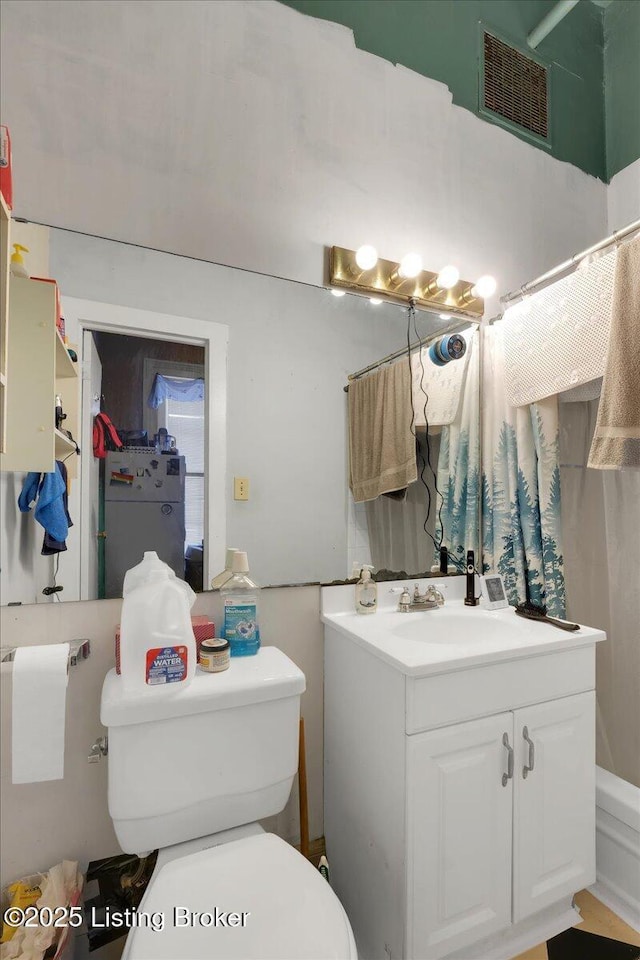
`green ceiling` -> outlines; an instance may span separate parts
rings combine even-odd
[[[592,3],[581,1],[539,46],[535,54],[551,65],[551,147],[540,147],[605,181],[640,155],[640,0],[596,0]],[[478,114],[478,93],[479,21],[495,30],[504,39],[526,51],[526,36],[555,5],[555,0],[282,0],[285,4],[305,14],[340,23],[353,29],[357,47],[447,84],[455,103]],[[513,130],[515,135],[528,140],[528,133]]]
[[[619,171],[640,157],[640,0],[616,0],[606,8],[604,18],[604,76],[607,174],[609,179]]]

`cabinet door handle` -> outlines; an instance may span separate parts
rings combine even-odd
[[[528,727],[525,725],[523,729],[523,737],[528,745],[529,749],[528,763],[523,766],[522,776],[526,780],[528,773],[534,771],[535,753],[535,748],[533,740],[529,736]]]
[[[514,773],[514,752],[513,747],[510,746],[508,734],[506,731],[503,735],[502,742],[506,748],[508,753],[507,762],[507,773],[503,773],[502,778],[502,786],[506,787],[510,778],[512,780]]]

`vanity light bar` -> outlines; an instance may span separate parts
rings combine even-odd
[[[368,269],[361,269],[356,259],[356,251],[334,246],[329,250],[329,285],[337,290],[355,292],[398,303],[414,302],[415,306],[434,310],[457,316],[477,318],[482,317],[484,312],[484,299],[478,295],[475,283],[459,279],[456,283],[446,289],[438,285],[439,272],[422,270],[414,277],[403,277],[400,263],[378,258],[374,266]]]

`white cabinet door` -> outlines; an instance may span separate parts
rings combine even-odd
[[[514,730],[516,741],[516,770],[514,786],[514,923],[529,916],[567,895],[571,895],[595,881],[595,692],[589,692],[517,710],[514,714]]]
[[[513,778],[508,778],[509,747],[513,745],[513,713],[503,713],[488,718],[407,737],[408,806],[407,811],[407,890],[408,920],[406,957],[434,960],[508,926],[511,919],[512,790]],[[506,734],[509,746],[502,741]]]

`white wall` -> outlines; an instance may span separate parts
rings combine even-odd
[[[607,189],[608,227],[609,232],[623,228],[628,224],[640,219],[640,158],[615,175],[612,179]]]
[[[67,697],[64,780],[14,786],[11,782],[11,664],[1,665],[1,693],[2,774],[0,780],[2,871],[0,886],[19,877],[46,868],[64,858],[78,859],[84,870],[89,860],[120,853],[107,808],[107,763],[88,764],[86,757],[95,738],[105,733],[99,721],[100,692],[106,671],[114,666],[114,632],[120,618],[121,601],[94,602],[0,609],[0,622],[3,645],[62,642],[81,637],[91,638],[91,657],[71,669]],[[322,788],[323,741],[323,657],[322,626],[319,619],[319,590],[316,586],[263,591],[261,598],[261,628],[266,645],[275,644],[288,654],[304,672],[308,682],[300,704],[305,723],[310,830],[312,839],[323,835]],[[291,799],[283,813],[266,825],[294,843],[299,839],[297,787],[295,783]],[[204,594],[197,597],[194,614],[209,614],[219,623],[219,596]]]
[[[392,260],[415,247],[433,269],[453,259],[469,280],[487,271],[497,276],[503,294],[597,240],[606,230],[606,185],[452,104],[450,91],[443,85],[356,49],[350,29],[303,15],[271,0],[161,0],[78,3],[74,0],[4,0],[2,120],[12,129],[16,213],[29,219],[318,284],[324,279],[324,246],[335,243],[354,248],[367,239]]]

